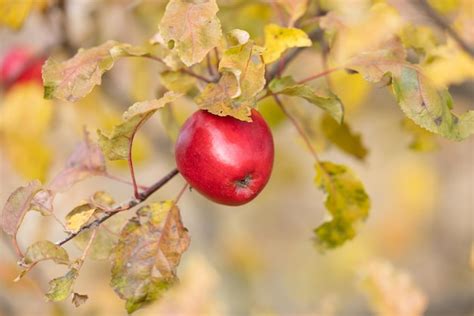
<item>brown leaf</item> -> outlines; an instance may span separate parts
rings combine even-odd
[[[86,302],[88,298],[88,295],[85,295],[77,293],[73,293],[72,303],[76,306],[74,307],[78,307]]]
[[[111,285],[119,296],[126,301],[126,310],[130,313],[140,308],[144,305],[159,298],[163,292],[177,281],[176,270],[183,253],[188,247],[190,240],[187,230],[183,225],[178,207],[171,200],[160,203],[154,203],[139,209],[136,216],[129,221],[122,231],[118,244],[113,251],[112,259],[113,263]]]

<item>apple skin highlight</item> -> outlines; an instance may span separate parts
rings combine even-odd
[[[175,156],[178,170],[190,185],[200,193],[216,203],[235,206],[247,203],[256,197],[263,189],[269,180],[273,166],[274,154],[274,146],[272,134],[267,124],[263,118],[256,110],[252,110],[251,116],[252,122],[244,122],[229,116],[223,117],[217,116],[202,110],[198,110],[184,123],[177,140],[175,150]]]

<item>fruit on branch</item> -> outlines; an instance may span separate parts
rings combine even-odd
[[[268,181],[272,171],[274,156],[274,147],[272,134],[267,124],[261,115],[254,109],[251,114],[252,122],[244,122],[229,116],[223,117],[217,116],[203,110],[198,110],[184,124],[178,136],[175,151],[175,156],[178,170],[192,187],[208,198],[218,203],[229,205],[242,205],[254,199],[262,190]]]
[[[3,58],[0,65],[0,84],[6,88],[13,86],[14,84],[33,81],[42,84],[42,66],[45,61],[43,57],[36,56],[33,51],[25,47],[15,47],[8,51],[7,53]]]

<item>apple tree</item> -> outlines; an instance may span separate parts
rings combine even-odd
[[[236,205],[252,202],[270,180],[274,159],[274,139],[265,118],[275,118],[268,111],[282,113],[282,119],[292,124],[312,158],[315,189],[325,192],[324,206],[329,218],[309,232],[317,251],[329,251],[357,238],[357,230],[370,215],[371,201],[363,183],[349,165],[327,160],[313,138],[315,133],[347,155],[363,161],[368,153],[368,147],[357,132],[358,128],[345,118],[344,100],[337,95],[353,88],[334,79],[338,73],[360,76],[369,83],[389,89],[405,117],[403,128],[413,136],[412,150],[424,151],[436,146],[433,134],[454,141],[463,141],[474,133],[474,110],[459,113],[446,86],[473,76],[473,44],[459,34],[464,28],[451,26],[438,11],[425,1],[419,1],[418,8],[433,21],[430,27],[412,24],[401,16],[394,7],[384,1],[374,1],[365,14],[364,23],[354,26],[344,13],[332,9],[331,1],[291,0],[261,1],[271,17],[257,16],[250,29],[241,29],[240,10],[220,12],[220,0],[169,0],[161,17],[155,21],[158,26],[145,42],[133,44],[109,39],[95,46],[81,48],[72,55],[48,52],[49,57],[42,66],[43,102],[63,102],[78,103],[101,85],[104,75],[124,59],[137,59],[160,66],[160,88],[155,98],[134,102],[123,113],[120,121],[110,128],[91,131],[85,128],[83,140],[71,154],[65,166],[47,183],[41,175],[12,192],[2,210],[1,227],[17,253],[20,267],[19,280],[44,261],[68,267],[66,273],[49,281],[48,301],[62,301],[70,297],[76,306],[86,302],[87,295],[78,293],[74,287],[84,262],[108,232],[107,223],[118,214],[129,212],[135,214],[116,230],[103,258],[111,261],[111,287],[124,302],[127,312],[131,313],[158,299],[178,282],[178,266],[191,240],[179,207],[179,199],[188,189],[199,193],[217,203]],[[180,98],[195,103],[196,111],[182,126],[174,127],[176,167],[150,185],[143,186],[135,174],[133,149],[142,126],[155,115],[164,115]],[[107,165],[114,161],[124,161],[129,169],[131,188],[130,197],[116,201],[105,189],[88,196],[62,219],[56,217],[54,210],[56,198],[84,179],[96,176],[109,177],[112,186],[117,177],[111,174]],[[24,248],[17,241],[18,230],[29,211],[37,211],[64,228],[64,237],[58,241],[40,240]],[[2,87],[6,90],[23,81],[37,80],[38,61],[43,62],[42,55],[29,57],[27,52],[18,50],[5,58],[1,70]],[[315,52],[324,69],[304,78],[293,72],[291,64],[308,51]],[[438,61],[465,59],[465,69],[455,78],[434,78],[431,73]],[[177,194],[159,202],[149,202],[149,198],[176,176],[183,176],[187,183]],[[19,28],[28,9],[16,7],[15,1],[7,1],[0,22]],[[312,123],[297,107],[309,103],[320,111],[320,119]],[[82,251],[81,257],[71,257],[63,246],[73,240]],[[1,132],[9,137],[9,121],[1,118]],[[316,87],[311,83],[323,79],[324,84]],[[47,163],[48,159],[39,157],[37,163]],[[368,32],[372,32],[369,40],[361,39]],[[369,28],[379,22],[380,30]],[[435,34],[441,30],[441,39]]]

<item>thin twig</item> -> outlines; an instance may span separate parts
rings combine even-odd
[[[209,75],[214,78],[216,74],[215,75],[215,71],[213,66],[211,62],[211,57],[209,52],[206,56],[207,68]]]
[[[445,21],[443,17],[438,14],[428,3],[426,0],[417,0],[419,6],[433,22],[435,24],[440,28],[446,31],[458,44],[464,51],[472,57],[474,57],[474,47],[469,45],[468,43],[464,41],[458,33]]]
[[[148,119],[149,115],[145,115],[135,127],[131,134],[129,141],[128,156],[128,163],[130,174],[132,180],[133,190],[135,198],[139,198],[139,192],[135,175],[133,161],[133,154],[132,156],[133,148],[133,141],[136,134],[138,130],[144,123],[147,119]]]
[[[320,161],[319,157],[310,140],[297,120],[290,114],[281,101],[278,96],[275,95],[273,96],[277,104],[290,121],[294,126],[306,144],[309,150],[310,151],[317,162],[320,163]]]
[[[175,199],[174,198],[174,203],[177,204],[180,199],[187,188],[189,184],[187,183],[185,183],[185,184],[179,192]]]
[[[88,224],[83,226],[79,231],[72,233],[62,240],[55,243],[60,246],[61,246],[71,240],[84,231],[94,227],[97,227],[104,222],[113,216],[123,211],[128,210],[141,203],[144,201],[168,182],[175,176],[180,172],[176,169],[174,169],[166,175],[161,179],[151,186],[146,190],[140,193],[138,198],[134,197],[112,209],[103,216],[98,219],[93,221]]]
[[[193,72],[193,71],[189,69],[183,69],[185,68],[181,69],[180,70],[180,71],[198,79],[207,83],[211,83],[213,81],[211,80]]]
[[[116,176],[108,173],[104,173],[106,174],[101,175],[109,179],[122,183],[126,184],[134,186],[133,185],[133,183],[131,182]],[[137,184],[137,187],[140,189],[145,190],[148,188],[145,186]]]
[[[301,84],[317,79],[321,77],[324,77],[331,73],[343,69],[341,68],[332,68],[330,69],[324,70],[324,71],[314,75],[308,77],[298,81],[298,82],[296,83]]]
[[[22,258],[24,256],[18,244],[18,242],[15,235],[14,237],[13,235],[12,239],[12,243],[15,251],[18,257]]]

